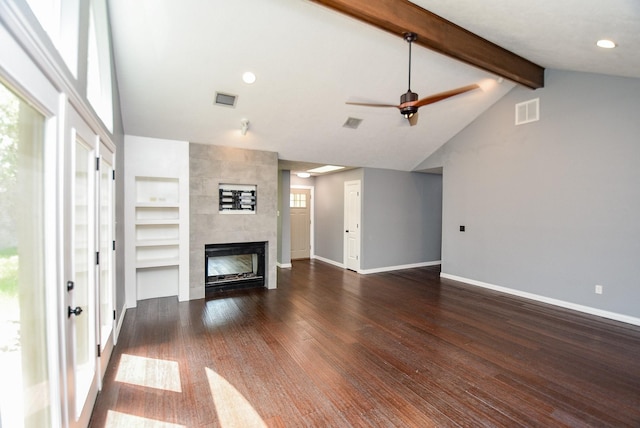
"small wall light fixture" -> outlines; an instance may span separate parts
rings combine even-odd
[[[247,132],[249,128],[249,120],[245,118],[244,118],[242,119],[241,120],[241,133],[243,136],[246,135]]]

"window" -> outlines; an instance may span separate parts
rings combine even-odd
[[[290,193],[290,207],[293,208],[306,208],[307,205],[306,194],[300,193]]]
[[[59,52],[74,77],[77,77],[78,60],[79,8],[79,4],[78,0],[27,0],[29,6],[43,28]]]
[[[106,127],[113,132],[113,111],[112,88],[111,61],[111,51],[109,37],[108,16],[105,0],[91,0],[90,7],[89,34],[88,59],[87,70],[87,98]]]

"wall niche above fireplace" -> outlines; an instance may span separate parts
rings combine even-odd
[[[257,185],[251,185],[225,184],[220,184],[218,189],[219,197],[219,212],[222,214],[255,214],[257,206]]]

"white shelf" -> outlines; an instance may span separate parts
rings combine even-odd
[[[135,177],[136,182],[135,226],[136,269],[145,269],[145,272],[152,268],[179,266],[179,247],[180,241],[179,230],[180,220],[179,187],[178,178],[148,177]]]
[[[177,206],[179,202],[179,179],[172,177],[151,177],[139,176],[135,178],[136,194],[136,205],[141,206],[148,204],[152,206],[161,206],[170,205]]]
[[[136,262],[136,268],[140,269],[160,267],[175,266],[179,266],[179,258],[174,258],[170,259],[158,259],[140,260]]]
[[[136,225],[144,226],[145,225],[178,225],[179,223],[179,219],[170,219],[155,218],[151,219],[140,219],[136,220]]]
[[[179,204],[178,204],[174,202],[139,202],[134,206],[141,208],[179,208]]]
[[[146,247],[167,246],[175,246],[179,245],[179,239],[152,239],[154,240],[148,239],[150,240],[142,240],[136,241],[136,247]]]

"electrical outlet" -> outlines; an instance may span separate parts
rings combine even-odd
[[[595,293],[598,294],[603,294],[603,286],[601,285],[595,285]]]

